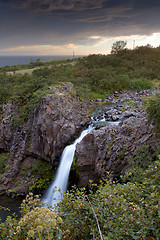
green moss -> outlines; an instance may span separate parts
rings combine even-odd
[[[19,182],[15,182],[14,185],[15,187],[19,186],[20,183]]]
[[[113,136],[111,140],[109,145],[108,146],[106,150],[106,156],[110,150],[111,151],[114,141],[116,137],[117,136]],[[109,131],[108,134],[110,133]]]
[[[45,188],[47,187],[50,181],[53,177],[53,172],[52,165],[44,160],[38,159],[39,160],[34,160],[32,164],[31,175],[32,178],[36,180],[34,185],[32,186],[32,190],[35,190]]]
[[[43,176],[47,174],[47,175],[49,174],[50,178],[52,174],[50,173],[53,171],[52,166],[51,164],[46,161],[45,161],[41,159],[34,159],[32,163],[32,174],[36,174],[37,173]]]
[[[7,167],[7,163],[10,155],[9,153],[1,153],[0,156],[0,178],[1,178]]]
[[[43,189],[47,187],[50,181],[52,180],[53,176],[53,169],[51,164],[50,163],[39,158],[30,158],[30,162],[29,160],[22,165],[21,170],[21,174],[25,176],[28,176],[28,172],[30,174],[30,178],[34,180],[34,184],[29,186],[29,191],[37,192],[38,191]]]
[[[135,106],[135,102],[133,101],[128,101],[124,103],[124,106]]]

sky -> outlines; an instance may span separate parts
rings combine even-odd
[[[74,55],[105,54],[109,54],[113,43],[120,40],[127,41],[127,48],[132,49],[137,46],[144,46],[148,44],[154,47],[160,46],[160,0],[23,0],[0,0],[0,55],[72,55],[74,50]]]

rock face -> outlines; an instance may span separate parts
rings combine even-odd
[[[83,186],[88,184],[89,179],[97,181],[106,179],[109,172],[112,177],[117,179],[127,171],[129,166],[130,157],[136,155],[136,150],[143,145],[148,145],[151,151],[156,148],[158,140],[154,131],[153,125],[147,120],[147,116],[142,107],[142,97],[138,100],[134,98],[128,99],[133,102],[129,102],[123,105],[120,103],[109,106],[105,106],[99,110],[93,115],[92,120],[96,124],[96,128],[89,134],[83,138],[81,142],[77,144],[76,151],[76,162],[79,174],[79,186]],[[129,94],[124,94],[127,96]],[[99,124],[98,119],[100,122]]]
[[[118,125],[107,126],[93,131],[89,134],[77,145],[76,152],[76,160],[78,168],[80,181],[78,185],[82,186],[86,185],[90,179],[95,180],[101,179],[105,179],[107,176],[106,172],[109,172],[113,178],[119,178],[120,175],[123,175],[128,168],[128,165],[130,157],[135,154],[136,149],[144,144],[152,146],[156,146],[156,142],[157,142],[155,134],[153,130],[153,126],[147,121],[145,114],[141,115],[135,118],[131,118],[126,120],[122,122]]]
[[[8,189],[12,189],[20,170],[22,164],[28,156],[40,157],[42,159],[51,162],[53,166],[57,166],[62,152],[65,146],[71,142],[75,137],[82,130],[89,120],[87,112],[87,104],[76,98],[72,92],[73,85],[71,83],[68,83],[58,86],[52,89],[50,94],[43,99],[42,103],[37,104],[27,123],[16,127],[14,125],[13,119],[15,115],[18,115],[18,107],[11,101],[4,106],[0,121],[0,152],[10,152],[10,158],[8,164],[8,168],[1,179],[0,192],[4,192]],[[22,186],[20,191],[23,191],[24,185],[22,182]],[[26,181],[31,181],[28,177]]]
[[[32,144],[29,144],[28,151],[33,154],[40,156],[48,161],[50,161],[54,164],[60,156],[65,146],[70,143],[85,125],[89,120],[87,113],[87,104],[83,103],[78,99],[74,99],[72,95],[68,91],[68,90],[63,87],[58,87],[54,89],[55,93],[44,98],[43,103],[34,110],[32,123],[31,134],[29,140]]]

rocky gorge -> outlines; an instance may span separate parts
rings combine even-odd
[[[16,127],[13,120],[19,113],[19,108],[13,101],[9,101],[3,108],[0,120],[0,153],[7,152],[9,155],[7,166],[1,178],[0,193],[16,193],[25,194],[29,191],[29,187],[34,185],[37,180],[40,180],[40,176],[36,172],[36,179],[33,172],[33,166],[37,165],[40,160],[46,165],[52,166],[54,171],[58,166],[61,154],[65,146],[72,142],[85,127],[91,123],[95,125],[95,129],[83,138],[81,142],[77,144],[74,165],[78,175],[77,186],[86,186],[90,178],[97,182],[106,178],[108,173],[114,178],[118,178],[128,170],[129,166],[130,157],[136,155],[136,150],[143,145],[147,145],[149,149],[149,154],[152,154],[157,145],[158,140],[152,123],[148,121],[147,116],[142,106],[142,98],[155,94],[157,89],[146,90],[139,92],[123,91],[113,93],[102,100],[98,99],[90,103],[80,99],[75,96],[72,83],[66,83],[50,89],[50,94],[43,98],[42,102],[37,104],[34,110],[30,115],[27,122],[23,123]],[[91,111],[93,111],[91,118],[89,117]],[[95,106],[99,106],[94,112]]]

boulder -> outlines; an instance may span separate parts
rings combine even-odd
[[[126,118],[130,117],[135,116],[135,112],[133,111],[125,111],[122,115],[122,117]]]

